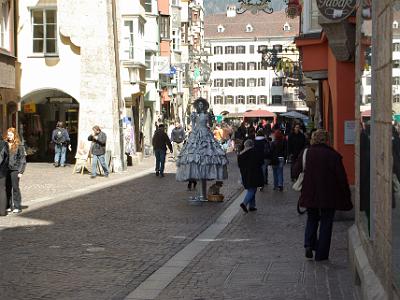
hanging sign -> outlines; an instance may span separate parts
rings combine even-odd
[[[23,112],[26,113],[36,113],[36,104],[34,103],[28,103],[23,105]]]
[[[357,0],[317,0],[317,5],[320,13],[326,18],[330,20],[339,21],[345,19],[351,15],[354,10],[356,6]]]

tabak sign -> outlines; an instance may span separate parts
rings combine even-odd
[[[350,16],[351,14],[355,8],[357,1],[358,0],[317,0],[317,5],[320,12],[324,17],[330,20],[340,21]]]

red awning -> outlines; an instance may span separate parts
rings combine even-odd
[[[266,110],[262,110],[261,109],[257,110],[254,110],[246,112],[245,112],[243,116],[248,118],[255,117],[275,117],[276,115],[272,112]]]
[[[361,113],[361,117],[371,117],[371,110],[368,110],[364,111]]]

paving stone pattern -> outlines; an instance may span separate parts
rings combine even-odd
[[[313,300],[338,299],[353,300],[352,276],[350,272],[347,251],[347,230],[353,222],[348,214],[338,214],[334,226],[330,258],[328,262],[307,261],[304,256],[303,238],[306,215],[298,216],[296,209],[298,194],[290,189],[287,182],[284,193],[273,191],[270,185],[262,192],[257,192],[257,203],[258,211],[245,214],[241,212],[237,215],[229,226],[193,260],[156,299],[160,300],[189,299],[197,300],[212,299],[250,299],[299,300],[308,299]],[[285,168],[285,177],[289,179],[288,168]]]
[[[168,163],[165,178],[156,177],[153,172],[139,178],[67,200],[54,202],[50,200],[35,204],[35,199],[93,184],[119,177],[124,175],[112,174],[109,179],[101,178],[90,180],[87,175],[73,175],[62,169],[55,169],[49,165],[37,167],[31,164],[23,180],[24,203],[28,206],[21,215],[0,217],[0,256],[0,299],[122,299],[169,259],[212,223],[230,202],[231,198],[240,191],[238,171],[235,158],[232,154],[229,169],[230,178],[222,188],[228,200],[221,203],[203,203],[195,205],[186,200],[194,193],[186,191],[186,183],[176,183],[174,164]],[[60,180],[63,185],[60,189],[53,190],[55,182]],[[36,192],[42,183],[47,185],[40,192]],[[153,158],[144,164],[152,168]],[[57,172],[63,172],[64,176],[59,176]]]

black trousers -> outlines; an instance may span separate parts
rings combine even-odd
[[[310,247],[316,251],[315,256],[315,260],[321,260],[328,259],[329,255],[331,240],[333,224],[333,220],[335,213],[335,209],[321,209],[307,208],[307,214],[308,214],[305,232],[305,242],[304,244],[305,248]],[[317,237],[318,230],[319,226],[319,234]]]
[[[18,171],[10,170],[7,177],[6,184],[7,204],[7,208],[21,209],[21,192],[20,194]]]
[[[0,216],[5,216],[6,214],[7,205],[6,186],[6,177],[0,177]]]

